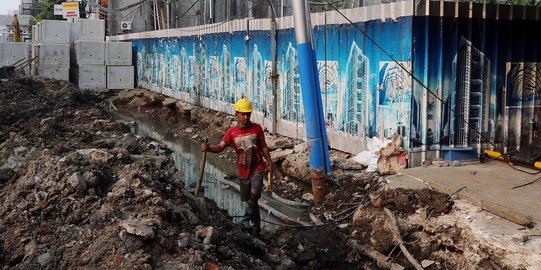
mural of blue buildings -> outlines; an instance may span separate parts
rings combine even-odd
[[[541,119],[541,26],[539,20],[526,19],[511,21],[500,15],[501,19],[454,17],[454,3],[443,2],[444,9],[453,4],[453,15],[439,16],[414,15],[357,22],[354,26],[347,24],[332,24],[314,27],[314,43],[327,132],[362,143],[369,137],[391,138],[397,132],[402,138],[403,146],[411,152],[437,151],[444,147],[488,147],[487,139],[503,148],[514,149],[530,143],[539,137],[534,129]],[[276,100],[277,108],[273,108],[273,87],[270,30],[220,32],[201,35],[133,40],[134,44],[138,85],[150,89],[165,89],[174,93],[181,93],[197,101],[203,99],[231,106],[238,98],[247,97],[253,101],[255,110],[267,118],[303,128],[304,115],[297,54],[293,28],[277,29],[276,37],[277,79]],[[358,29],[370,36],[385,52],[369,41]],[[525,29],[538,29],[529,34]],[[480,4],[473,3],[474,10]]]

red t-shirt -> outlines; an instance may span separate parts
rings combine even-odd
[[[232,127],[227,131],[222,140],[226,143],[226,146],[233,146],[237,154],[238,174],[238,179],[248,179],[252,176],[254,172],[265,172],[265,167],[261,152],[261,143],[265,141],[263,130],[260,124],[252,123],[248,128],[241,128],[237,126]]]

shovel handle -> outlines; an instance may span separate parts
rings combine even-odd
[[[272,193],[271,180],[271,172],[268,172],[267,177],[267,191],[270,193]]]
[[[202,181],[204,173],[204,167],[205,167],[207,151],[205,151],[204,150],[203,155],[200,165],[200,172],[196,187],[195,194],[197,196],[199,196],[202,183]],[[207,144],[208,144],[208,138],[205,138],[204,143]]]

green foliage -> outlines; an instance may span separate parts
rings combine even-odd
[[[62,16],[58,15],[54,15],[54,5],[56,4],[60,4],[66,1],[62,0],[39,0],[39,2],[34,4],[42,6],[41,7],[41,11],[36,15],[34,20],[32,21],[32,25],[34,25],[39,22],[43,20],[63,20]]]

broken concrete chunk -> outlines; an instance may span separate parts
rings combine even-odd
[[[175,107],[176,105],[177,100],[172,98],[167,98],[162,101],[162,105],[165,107]]]
[[[336,169],[349,170],[362,170],[366,168],[367,167],[362,164],[361,164],[352,159],[349,159],[338,158],[331,160],[334,161],[334,166]]]
[[[281,165],[281,168],[286,176],[295,178],[296,179],[309,182],[309,164],[304,157],[297,155],[290,155],[285,158]]]
[[[25,156],[27,154],[28,150],[28,148],[23,146],[21,146],[14,149],[14,155],[17,156]]]
[[[135,235],[150,239],[154,238],[155,235],[153,229],[149,226],[146,225],[141,222],[132,220],[124,220],[120,222],[120,224],[121,229],[123,229],[129,234]]]
[[[278,162],[283,160],[288,156],[294,153],[292,149],[280,150],[282,149],[274,151],[273,151],[270,153],[272,161],[274,162]]]
[[[293,149],[294,149],[294,153],[299,153],[308,151],[307,144],[305,143],[300,143],[302,144],[295,145]]]
[[[433,161],[428,159],[425,160],[424,159],[421,163],[422,168],[423,167],[427,167],[432,165],[433,163]]]
[[[49,251],[38,256],[37,260],[40,265],[40,266],[44,267],[48,265],[51,261],[51,253],[50,255]]]
[[[85,182],[87,187],[96,187],[98,183],[98,179],[93,172],[87,171],[83,173],[83,178]]]
[[[436,161],[432,161],[432,165],[439,167],[446,167],[450,165],[447,161],[441,160],[434,160]]]
[[[430,266],[435,263],[434,261],[430,260],[424,260],[421,262],[421,266],[424,268],[426,268]]]
[[[78,191],[85,192],[87,191],[87,186],[83,176],[78,172],[75,172],[69,177],[67,181],[70,186],[78,190]]]
[[[194,128],[193,127],[189,127],[185,129],[184,132],[188,133],[192,133],[194,130]]]
[[[89,156],[91,161],[98,163],[100,163],[105,164],[110,162],[114,159],[114,155],[102,150],[96,150],[92,152],[91,152]]]
[[[77,149],[76,152],[85,157],[89,156],[91,153],[97,150],[96,148],[91,148],[87,149]]]
[[[314,198],[312,193],[306,193],[302,195],[302,198],[307,201],[312,201],[313,199]]]
[[[40,124],[41,126],[46,125],[53,125],[55,122],[55,118],[53,117],[47,117],[49,118],[45,118],[40,121]]]
[[[5,167],[16,170],[17,168],[22,166],[26,164],[27,160],[27,158],[26,157],[18,156],[10,156],[7,160],[7,161],[3,167]]]
[[[270,151],[277,149],[290,149],[294,147],[295,146],[294,142],[290,139],[283,137],[270,137],[270,136],[266,138],[267,145]]]
[[[203,227],[196,231],[196,233],[198,237],[203,239],[203,244],[213,244],[213,243],[215,239],[215,235],[214,228],[211,226],[206,226],[208,227]]]

